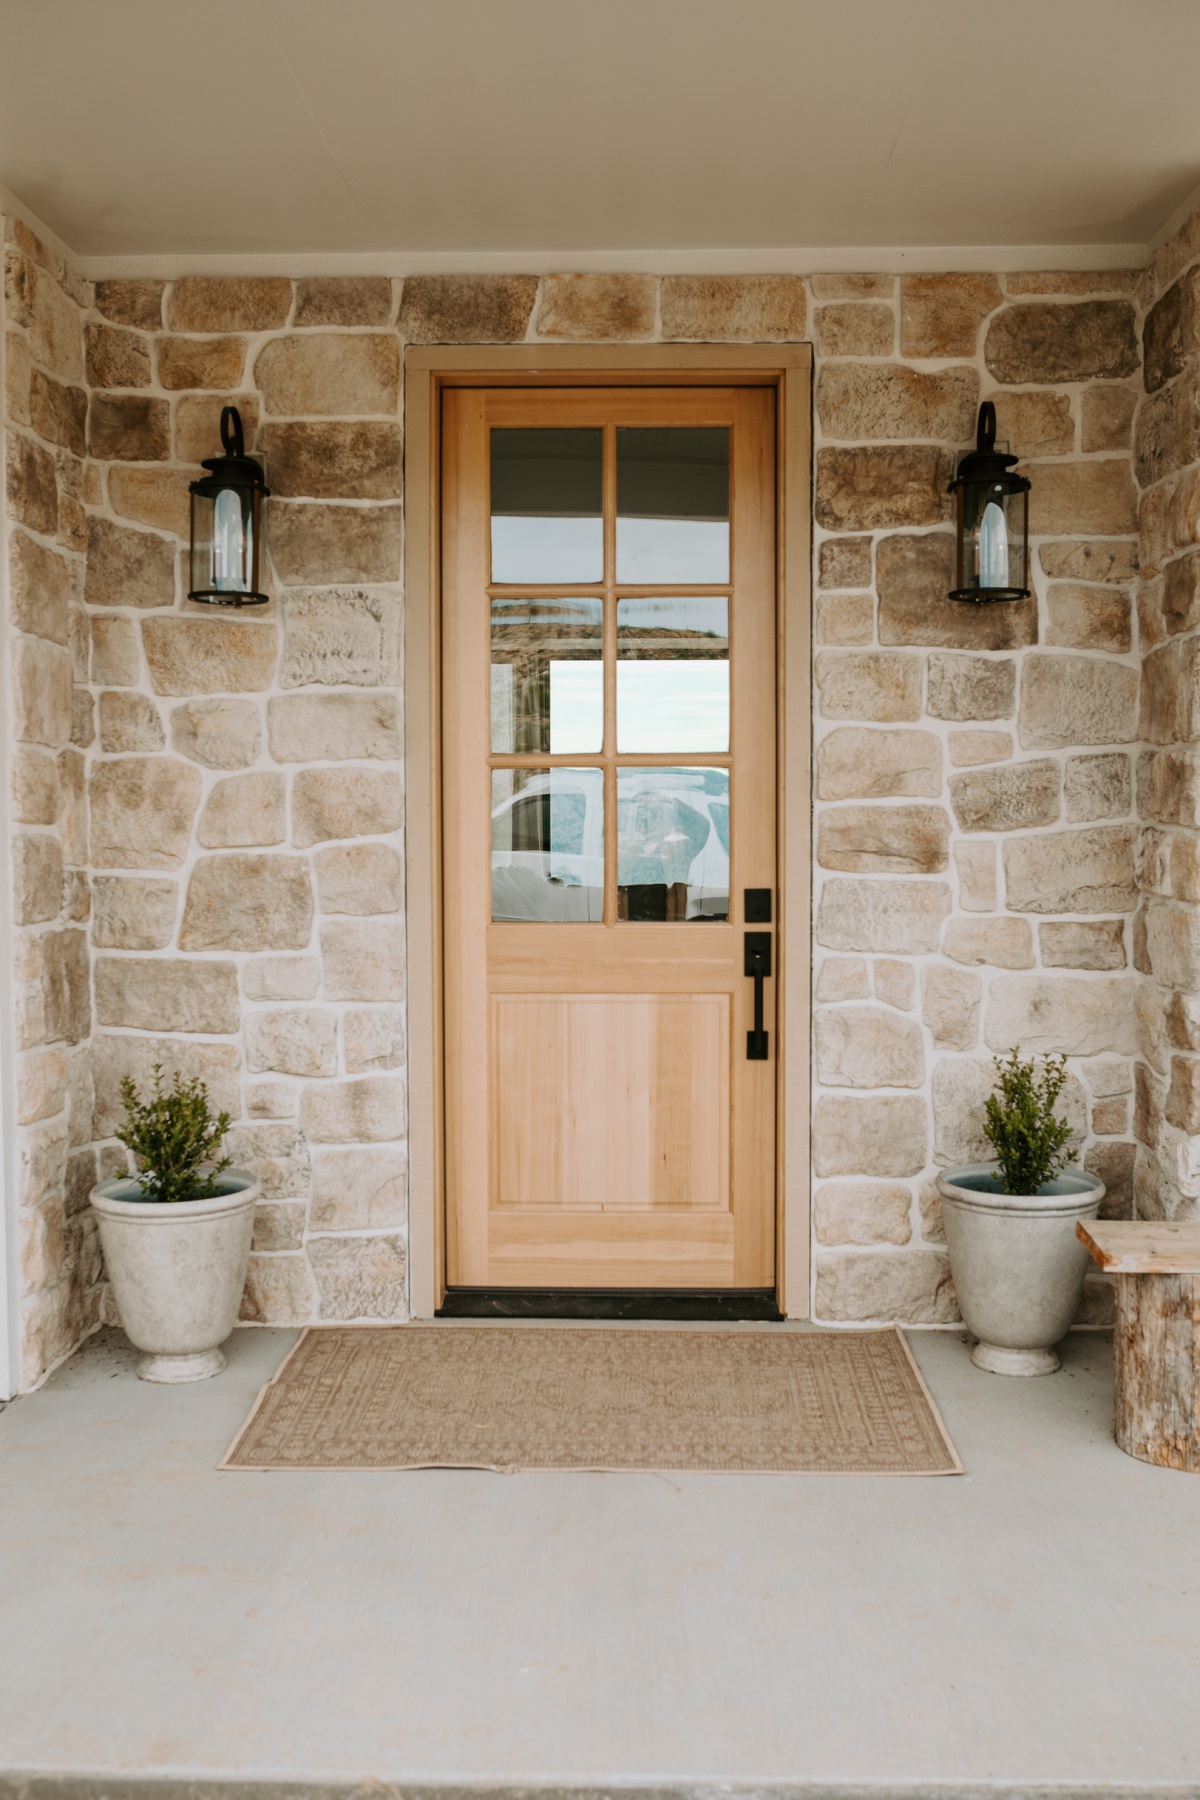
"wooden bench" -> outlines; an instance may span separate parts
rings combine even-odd
[[[1134,1457],[1163,1466],[1200,1474],[1200,1223],[1088,1220],[1077,1224],[1077,1235],[1100,1266],[1115,1277],[1115,1436],[1120,1447]]]

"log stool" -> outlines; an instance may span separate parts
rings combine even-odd
[[[1118,1445],[1129,1455],[1158,1465],[1200,1474],[1200,1223],[1088,1220],[1077,1224],[1077,1235],[1100,1266],[1115,1277],[1115,1434]]]

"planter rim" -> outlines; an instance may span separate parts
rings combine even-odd
[[[1095,1207],[1105,1195],[1105,1182],[1074,1165],[1069,1165],[1054,1178],[1056,1183],[1070,1183],[1065,1192],[1019,1195],[964,1185],[963,1177],[995,1176],[999,1166],[992,1161],[967,1165],[957,1165],[938,1172],[936,1185],[943,1198],[983,1211],[1053,1217],[1077,1213]]]
[[[240,1210],[259,1199],[260,1183],[248,1170],[229,1168],[218,1179],[223,1183],[238,1183],[213,1196],[189,1201],[165,1203],[123,1199],[119,1190],[128,1190],[137,1185],[137,1177],[117,1177],[98,1184],[91,1190],[90,1201],[96,1213],[115,1219],[140,1221],[150,1224],[168,1224],[218,1217]]]

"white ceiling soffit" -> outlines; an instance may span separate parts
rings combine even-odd
[[[1200,183],[1199,0],[701,0],[3,0],[0,4],[0,180],[82,258],[89,274],[231,267],[390,271],[582,268],[682,270],[1137,264]]]

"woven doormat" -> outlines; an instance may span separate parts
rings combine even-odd
[[[963,1472],[959,1459],[900,1331],[694,1330],[447,1324],[308,1328],[262,1393],[221,1466],[227,1469],[387,1470],[440,1467],[492,1469],[941,1475]]]

